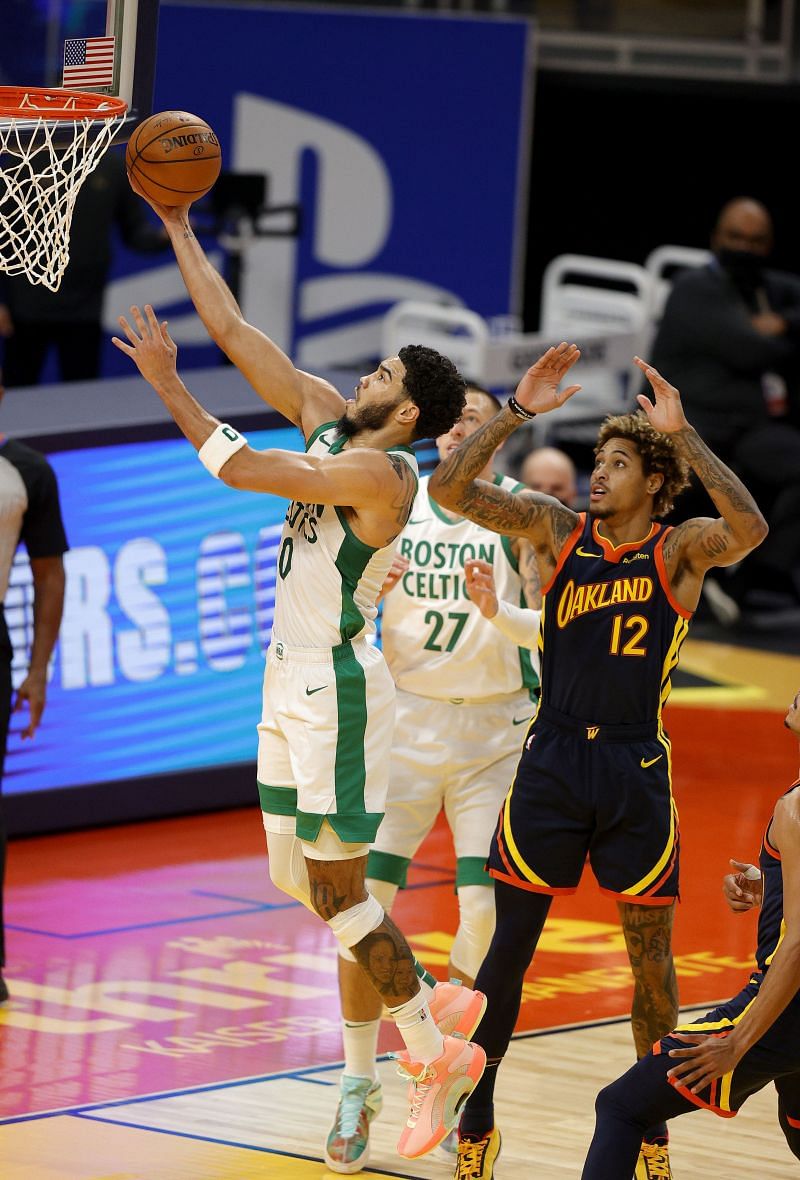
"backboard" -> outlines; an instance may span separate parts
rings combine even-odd
[[[2,34],[0,38],[0,86],[68,87],[121,97],[128,105],[127,117],[115,136],[115,142],[125,142],[136,124],[152,112],[159,0],[4,0]]]

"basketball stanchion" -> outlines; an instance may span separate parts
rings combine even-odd
[[[56,292],[69,262],[69,237],[76,198],[86,177],[94,170],[124,119],[127,103],[116,97],[59,88],[21,87],[4,86],[0,88],[0,270],[10,275],[25,274],[31,283],[41,284]]]

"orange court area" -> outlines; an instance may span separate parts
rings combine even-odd
[[[341,1057],[335,947],[326,927],[298,904],[278,893],[268,877],[260,812],[254,808],[12,841],[7,899],[9,1001],[0,1011],[0,1156],[25,1159],[34,1126],[65,1127],[65,1143],[86,1140],[85,1118],[106,1123],[127,1100],[168,1095],[196,1105],[205,1093],[280,1076],[305,1082],[305,1094],[333,1084]],[[730,856],[753,860],[774,800],[796,777],[796,745],[783,730],[775,690],[755,676],[748,692],[739,685],[711,684],[698,670],[678,689],[665,717],[673,745],[674,787],[681,818],[682,896],[676,919],[675,943],[682,1006],[708,1005],[737,991],[753,960],[755,922],[728,912],[719,889]],[[599,1024],[627,1016],[632,988],[614,901],[598,893],[588,867],[576,896],[557,898],[525,986],[518,1033]],[[457,918],[449,834],[441,816],[396,903],[395,915],[422,961],[442,979]],[[128,1176],[126,1170],[109,1172],[99,1156],[95,1171],[54,1170],[43,1158],[40,1171],[2,1170],[5,1177]],[[178,1163],[174,1175],[257,1175],[258,1167],[227,1159],[222,1169]],[[257,1153],[268,1149],[216,1127],[209,1140]],[[385,1052],[401,1047],[393,1027],[385,1023],[379,1048]],[[773,678],[791,674],[780,656],[773,656]],[[105,1130],[91,1141],[100,1149],[111,1133]]]

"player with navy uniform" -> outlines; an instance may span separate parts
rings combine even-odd
[[[557,388],[580,354],[575,346],[564,343],[547,351],[525,376],[507,407],[439,466],[430,479],[430,494],[444,506],[497,531],[528,539],[535,547],[543,592],[541,640],[541,700],[502,811],[488,864],[495,881],[496,930],[475,985],[487,995],[489,1007],[475,1038],[486,1049],[489,1066],[464,1108],[456,1176],[461,1180],[489,1180],[501,1141],[494,1123],[493,1093],[497,1067],[508,1045],[519,1011],[523,978],[535,950],[554,893],[574,891],[587,855],[601,887],[616,897],[634,979],[632,1022],[638,1057],[675,1025],[679,1000],[670,941],[678,882],[678,826],[670,787],[671,749],[660,719],[673,670],[708,567],[739,561],[767,535],[764,519],[744,486],[709,450],[684,418],[678,390],[637,357],[656,397],[638,399],[643,412],[608,418],[600,429],[586,517],[537,492],[510,493],[478,479],[488,454],[530,416],[556,409],[581,387]],[[686,482],[691,465],[720,511],[719,519],[692,519],[671,530],[656,523]],[[636,1177],[670,1176],[665,1125],[647,1127]]]
[[[723,1117],[733,1117],[747,1098],[772,1082],[778,1094],[778,1118],[791,1152],[800,1160],[800,883],[800,779],[778,801],[763,838],[758,867],[732,860],[735,871],[724,878],[724,894],[734,913],[759,908],[756,959],[757,968],[739,994],[700,1019],[679,1026],[624,1075],[599,1093],[596,1105],[597,1125],[583,1173],[584,1180],[629,1180],[644,1126],[704,1107]],[[800,738],[800,692],[788,710],[784,724]]]

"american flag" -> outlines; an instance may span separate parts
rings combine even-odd
[[[71,88],[98,88],[113,85],[115,37],[109,36],[65,40],[62,87]]]

